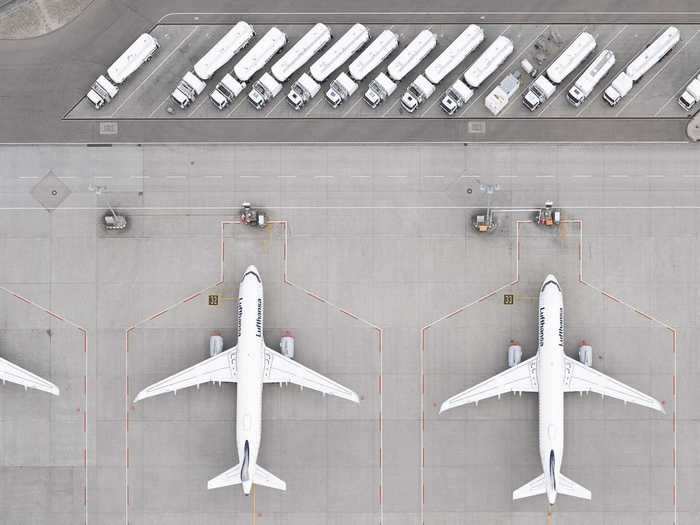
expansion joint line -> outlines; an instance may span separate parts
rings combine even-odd
[[[283,253],[283,277],[284,283],[304,293],[310,297],[375,330],[378,336],[379,372],[378,384],[379,404],[378,422],[379,438],[379,484],[378,491],[379,513],[379,525],[383,523],[383,422],[383,329],[377,325],[332,302],[319,294],[292,281],[289,277],[288,267],[289,243],[288,235],[289,231],[289,223],[285,220],[278,221],[268,221],[267,225],[279,225],[283,227],[284,234]],[[219,276],[217,281],[185,297],[149,316],[135,323],[125,330],[125,420],[126,429],[125,438],[125,517],[127,525],[129,521],[129,509],[130,505],[129,490],[129,410],[131,406],[128,377],[129,336],[132,331],[156,319],[182,305],[191,302],[213,288],[221,285],[224,281],[225,253],[225,226],[243,225],[239,220],[221,220],[220,225],[220,267]],[[251,496],[251,516],[254,525],[257,517],[255,490]]]
[[[1,291],[43,312],[52,318],[64,323],[78,331],[82,335],[83,339],[84,369],[83,374],[83,400],[84,404],[83,413],[83,436],[84,440],[82,454],[84,477],[83,502],[84,504],[84,524],[88,525],[88,391],[87,386],[88,364],[88,332],[86,328],[79,324],[27,298],[20,294],[9,289],[4,286],[0,286]]]

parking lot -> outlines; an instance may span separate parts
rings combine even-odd
[[[532,113],[520,104],[521,94],[527,87],[529,78],[523,74],[519,92],[501,113],[498,118],[617,117],[681,117],[688,115],[675,101],[700,68],[700,39],[696,38],[700,28],[696,25],[680,25],[681,41],[670,54],[652,69],[616,107],[612,108],[602,99],[601,93],[613,78],[666,26],[650,24],[618,25],[483,24],[486,36],[482,45],[444,80],[433,95],[412,114],[403,111],[399,102],[409,83],[464,29],[464,25],[397,24],[393,25],[367,24],[372,36],[387,28],[399,34],[401,50],[421,30],[428,28],[438,35],[438,45],[419,66],[400,82],[394,94],[376,109],[370,108],[361,98],[369,83],[400,51],[395,52],[361,82],[357,92],[334,110],[323,97],[330,81],[347,68],[348,61],[323,84],[320,93],[297,112],[284,101],[290,86],[312,64],[311,60],[285,83],[280,94],[258,112],[247,100],[248,88],[274,61],[254,76],[246,90],[221,112],[210,103],[207,95],[236,62],[236,57],[208,81],[206,90],[189,108],[182,110],[168,97],[182,76],[229,29],[229,25],[204,25],[178,24],[156,26],[151,32],[161,43],[160,51],[125,83],[112,103],[97,111],[83,98],[65,116],[70,119],[146,119],[183,118],[192,119],[327,118],[494,118],[484,105],[484,97],[509,73],[518,69],[521,59],[526,58],[543,70],[583,30],[590,32],[597,39],[597,49],[562,84],[553,97]],[[453,83],[491,42],[502,33],[514,42],[514,51],[504,64],[477,90],[472,98],[451,117],[441,110],[439,102],[447,86]],[[616,65],[578,109],[566,101],[566,93],[580,74],[600,51],[607,48],[616,53]],[[279,24],[288,37],[287,50],[307,31],[311,24]],[[350,24],[330,24],[332,34],[337,37],[345,32]],[[251,45],[272,26],[255,23],[257,35]],[[534,46],[536,40],[545,43],[544,49],[538,52]],[[94,78],[85,78],[86,93]],[[543,60],[539,66],[534,56],[539,53]],[[114,57],[119,56],[121,50],[115,50]]]

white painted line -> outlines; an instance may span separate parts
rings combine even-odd
[[[395,108],[397,104],[399,104],[401,97],[399,97],[387,110],[387,111],[382,114],[382,117],[385,117],[389,112]],[[398,90],[398,84],[397,86],[397,92]]]
[[[629,178],[629,176],[627,175],[610,175],[610,178]]]
[[[576,178],[592,178],[592,175],[574,175],[571,177]]]
[[[506,70],[513,66],[518,60],[521,57],[528,51],[533,43],[539,38],[543,35],[549,26],[546,26],[544,30],[529,41],[522,51],[509,62],[505,67]],[[498,75],[495,80],[486,88],[479,94],[479,96],[461,110],[458,116],[462,116],[472,105],[492,91],[492,90],[499,82]]]
[[[317,175],[312,178],[319,179],[330,179],[334,178],[334,176],[330,175]]]
[[[409,178],[405,175],[389,175],[388,178],[393,179],[404,179]]]
[[[220,175],[205,175],[204,178],[213,179],[221,179],[224,177]]]
[[[697,77],[700,70],[696,70],[694,74],[689,77],[685,82],[680,89],[675,92],[661,107],[654,115],[654,117],[658,116],[668,104],[674,100],[679,98],[682,93],[683,93],[690,82],[696,77]]]
[[[239,177],[243,179],[243,178],[248,179],[252,179],[259,178],[259,176],[257,175],[240,175]]]
[[[599,98],[604,90],[607,88],[608,84],[603,78],[601,81],[603,85],[598,91],[595,95],[589,95],[587,103],[577,112],[576,117],[578,117],[590,106],[590,102]],[[626,25],[615,35],[615,37],[606,44],[603,49],[607,48],[630,26]]]
[[[309,108],[303,116],[305,117],[309,115],[313,112],[313,110],[317,108],[322,101],[324,97],[321,95],[315,104]]]
[[[199,96],[201,96],[201,100],[197,106],[193,108],[193,110],[189,113],[188,117],[192,117],[202,106],[209,98],[204,92]]]
[[[169,100],[169,96],[162,102],[149,114],[149,118],[151,118],[163,105],[164,104]]]
[[[360,96],[356,102],[342,115],[342,117],[346,117],[358,104],[360,102],[364,99]]]
[[[283,96],[279,98],[279,99],[272,107],[264,116],[264,118],[267,118],[279,105],[286,97],[287,96]]]
[[[554,176],[552,175],[536,175],[535,178],[554,178]]]
[[[181,46],[198,30],[200,26],[195,26],[195,28],[185,37],[180,41],[177,45],[147,77],[130,93],[114,111],[110,116],[110,118],[114,117],[116,114],[137,91],[142,87],[144,83],[148,81],[150,77],[154,75]],[[154,111],[151,115],[156,112]]]
[[[700,30],[696,30],[692,37],[687,40],[684,44],[674,55],[669,58],[665,65],[658,70],[656,74],[649,79],[637,92],[633,97],[628,100],[627,104],[623,105],[615,115],[615,116],[619,116],[621,112],[629,106],[644,89],[650,85],[658,75],[662,73],[681,53],[684,48],[700,33]]]
[[[302,16],[307,15],[368,16],[390,15],[403,16],[408,15],[413,16],[418,14],[414,11],[330,11],[326,12],[320,11],[270,12],[242,12],[171,12],[164,15],[158,20],[157,24],[161,24],[164,19],[173,16],[218,16],[225,15],[246,16],[295,15]],[[511,16],[524,15],[561,15],[562,11],[419,11],[421,16],[441,16],[468,15],[473,18],[479,15]],[[661,15],[697,15],[700,11],[570,11],[566,11],[566,15],[621,15],[625,16],[638,15],[656,18]]]
[[[241,97],[237,103],[233,106],[231,110],[226,116],[226,118],[229,118],[234,111],[238,108],[247,97],[248,96],[241,96]],[[244,95],[242,92],[241,95]]]
[[[557,100],[565,93],[569,93],[568,92],[576,81],[577,77],[576,76],[569,82],[564,89],[560,89],[562,86],[557,86],[558,93],[556,92],[555,96],[549,100],[545,106],[543,106],[542,110],[535,115],[536,118],[540,118],[541,115]],[[583,33],[589,27],[586,24],[581,30],[579,34]],[[598,34],[594,35],[594,39],[597,38]],[[594,59],[596,55],[594,53]],[[580,63],[577,68],[580,67]]]
[[[434,179],[441,178],[445,178],[445,176],[443,175],[425,175],[424,178],[436,178]]]

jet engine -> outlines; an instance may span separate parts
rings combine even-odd
[[[210,342],[209,347],[210,353],[210,357],[214,357],[223,351],[223,339],[221,335],[215,334],[210,336]]]
[[[514,342],[508,347],[508,366],[511,368],[517,365],[521,362],[522,358],[522,347]]]
[[[280,344],[280,350],[283,356],[293,359],[294,357],[294,338],[289,332],[285,332],[285,334],[281,337]]]
[[[592,367],[593,358],[592,351],[592,347],[584,342],[579,346],[578,354],[579,352],[579,361],[586,366]]]

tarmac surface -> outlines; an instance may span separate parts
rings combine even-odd
[[[379,26],[467,24],[473,22],[513,29],[523,24],[587,26],[600,28],[601,36],[625,28],[619,39],[626,43],[622,54],[634,52],[644,40],[645,31],[629,31],[637,24],[650,24],[649,29],[672,23],[688,25],[687,46],[678,50],[678,59],[670,56],[662,74],[648,80],[649,90],[642,86],[615,114],[620,118],[609,117],[577,119],[560,95],[536,118],[520,119],[518,103],[513,105],[506,118],[485,121],[478,102],[457,119],[443,119],[436,104],[423,110],[423,118],[371,119],[355,114],[360,104],[356,104],[341,122],[324,111],[305,119],[259,119],[239,126],[237,119],[209,121],[179,118],[174,126],[167,118],[142,120],[141,109],[124,108],[129,118],[115,124],[106,115],[79,121],[63,119],[67,112],[84,96],[92,81],[132,42],[135,35],[160,25],[229,24],[243,15],[227,12],[231,6],[218,0],[197,3],[202,13],[191,13],[187,2],[120,2],[96,1],[67,26],[42,37],[19,41],[0,41],[0,65],[5,80],[0,87],[0,141],[7,143],[65,142],[82,143],[205,142],[487,142],[685,142],[688,118],[671,102],[698,66],[692,62],[697,41],[695,24],[700,23],[700,16],[683,2],[665,2],[661,11],[655,2],[589,2],[584,13],[577,2],[540,2],[532,9],[514,12],[508,2],[477,2],[470,5],[471,12],[464,12],[462,5],[445,1],[431,4],[431,12],[416,12],[421,6],[387,1],[382,3],[354,2],[346,6],[339,3],[331,14],[325,4],[309,0],[291,7],[263,2],[243,3],[237,9],[255,24],[307,24],[317,21],[343,26],[359,20]],[[599,100],[592,100],[583,115],[594,117],[604,110]],[[163,81],[163,91],[152,95],[162,103],[173,86]],[[640,120],[634,117],[653,112],[657,115]]]
[[[1,476],[3,521],[20,524],[178,524],[191,523],[328,524],[546,524],[545,498],[511,501],[512,490],[539,474],[536,398],[506,396],[437,416],[439,404],[448,396],[505,368],[509,340],[517,338],[529,358],[535,343],[537,289],[544,275],[555,272],[565,292],[567,354],[573,356],[582,338],[594,347],[595,367],[662,400],[666,415],[594,396],[567,396],[564,473],[593,491],[592,502],[559,497],[552,524],[695,524],[700,518],[696,494],[700,476],[698,392],[698,245],[700,164],[693,145],[557,145],[285,146],[263,145],[157,146],[7,146],[0,148],[0,161],[8,170],[0,181],[0,355],[55,381],[63,391],[58,399],[10,385],[2,386]],[[240,274],[247,264],[257,264],[266,285],[265,339],[274,348],[285,329],[296,335],[296,359],[358,391],[360,406],[290,387],[265,387],[261,465],[288,482],[287,494],[260,488],[246,499],[236,487],[207,492],[206,481],[235,463],[235,386],[206,386],[131,404],[143,385],[206,358],[210,333],[220,331],[227,346],[235,343],[234,299]],[[494,200],[498,231],[482,237],[469,227],[470,216],[486,204],[479,183],[499,184]],[[245,199],[267,208],[272,224],[262,232],[236,224],[238,203]],[[556,230],[543,230],[531,223],[533,210],[552,198],[568,222]],[[129,218],[126,232],[105,232],[100,224],[108,202]]]
[[[150,33],[162,43],[158,54],[123,86],[114,101],[98,112],[85,97],[67,114],[66,118],[91,119],[105,117],[111,120],[164,118],[179,119],[286,119],[293,118],[334,119],[421,118],[442,119],[469,118],[492,119],[493,115],[484,107],[484,98],[511,71],[520,70],[519,61],[526,58],[536,65],[534,43],[537,39],[546,44],[545,61],[539,68],[543,70],[584,30],[596,37],[597,48],[558,89],[554,96],[533,113],[521,104],[521,98],[532,79],[522,76],[521,88],[498,118],[666,118],[687,118],[688,113],[677,104],[678,97],[699,70],[700,40],[695,40],[700,26],[681,26],[682,41],[666,59],[649,73],[617,107],[611,108],[600,95],[615,76],[667,27],[659,25],[566,25],[534,24],[482,25],[486,35],[485,41],[437,87],[436,92],[412,114],[401,110],[400,99],[410,82],[463,31],[464,25],[446,25],[395,24],[387,27],[398,34],[403,47],[427,26],[439,36],[436,49],[400,83],[395,93],[375,110],[361,99],[372,79],[387,67],[398,51],[390,56],[360,83],[356,93],[335,110],[323,96],[331,80],[348,67],[341,67],[324,83],[320,92],[299,111],[295,111],[285,100],[290,87],[313,60],[284,84],[282,92],[259,112],[246,100],[250,87],[269,67],[264,68],[248,82],[248,88],[224,110],[217,110],[207,96],[246,50],[242,52],[208,81],[206,91],[184,112],[170,99],[170,94],[184,73],[229,29],[230,25],[189,25],[159,25]],[[498,70],[453,117],[448,117],[439,106],[445,91],[499,35],[508,36],[514,43],[514,52]],[[576,79],[604,48],[616,52],[616,66],[579,108],[566,101],[566,94]],[[289,37],[285,52],[309,29],[310,24],[277,25]],[[331,25],[331,33],[339,37],[349,28],[345,25]],[[370,34],[376,36],[388,26],[369,25]],[[271,26],[256,25],[259,39]],[[552,34],[558,35],[559,43],[550,40]]]

